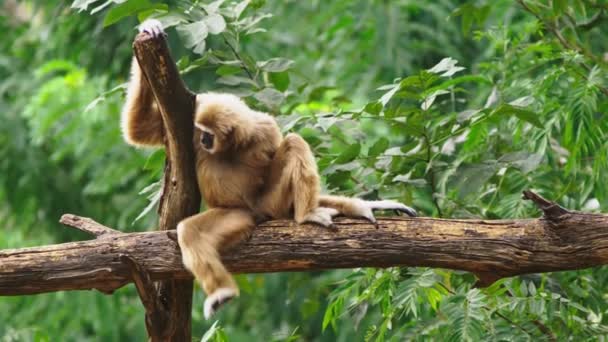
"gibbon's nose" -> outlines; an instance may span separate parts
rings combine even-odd
[[[213,148],[214,139],[214,135],[208,132],[203,131],[202,134],[201,142],[205,149],[210,150]]]

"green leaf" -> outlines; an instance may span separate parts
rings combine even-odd
[[[288,89],[290,82],[290,78],[288,72],[275,72],[277,73],[272,73],[268,74],[269,81],[273,84],[276,89],[280,91],[285,91]]]
[[[264,71],[273,73],[274,72],[282,72],[288,70],[294,63],[295,61],[284,58],[273,58],[271,59],[257,62],[257,66]]]
[[[207,27],[210,34],[214,34],[214,35],[222,33],[226,28],[226,23],[223,17],[219,14],[212,14],[203,19]]]
[[[182,22],[187,22],[184,18],[175,13],[168,13],[169,7],[165,4],[158,4],[153,7],[149,9],[141,11],[137,13],[137,18],[139,22],[142,22],[149,18],[154,18],[160,21],[162,26],[165,30],[170,27],[174,26]]]
[[[371,146],[368,152],[368,156],[374,157],[379,155],[383,153],[388,148],[389,144],[389,140],[385,137],[381,137]]]
[[[533,281],[530,281],[528,284],[528,291],[531,296],[535,296],[537,291],[536,292],[536,287]]]
[[[449,94],[449,91],[443,90],[437,90],[424,98],[424,100],[421,105],[421,109],[425,111],[427,111],[431,107],[435,100],[437,96],[447,94]]]
[[[544,157],[544,155],[540,153],[529,153],[520,151],[520,152],[507,153],[501,157],[498,161],[506,163],[510,166],[520,169],[524,173],[528,173],[536,169],[540,164]]]
[[[336,117],[319,117],[317,120],[317,125],[325,132],[327,132],[331,126],[332,126],[340,119]]]
[[[165,29],[187,22],[187,20],[186,16],[180,13],[176,13],[172,12],[170,13],[166,13],[159,16],[155,15],[156,19],[160,21]],[[140,16],[141,14],[137,16],[142,22],[148,16],[142,17]]]
[[[381,112],[383,108],[383,104],[381,102],[375,101],[373,102],[367,103],[363,109],[363,111],[373,115],[377,115]]]
[[[514,115],[521,120],[529,123],[539,128],[544,128],[543,124],[539,119],[536,113],[525,109],[508,104],[502,104],[492,113],[498,115],[505,114],[510,115]]]
[[[254,81],[249,78],[240,76],[228,75],[226,76],[221,77],[215,82],[222,84],[233,86],[239,85],[242,84],[249,84],[254,86],[258,86],[257,85]]]
[[[363,168],[362,167],[361,163],[359,161],[353,160],[353,161],[343,164],[334,163],[330,165],[322,171],[321,175],[330,175],[334,174],[339,171],[353,171],[359,169]]]
[[[427,70],[432,73],[439,74],[443,77],[449,77],[460,71],[464,70],[464,67],[457,66],[458,61],[450,57],[448,57],[443,59],[436,65],[430,69]]]
[[[142,210],[132,223],[134,223],[138,221],[146,215],[152,211],[152,209],[156,208],[160,201],[161,196],[162,192],[162,185],[160,181],[149,185],[140,192],[140,194],[151,193],[148,196],[149,202],[147,206]]]
[[[79,10],[79,12],[82,11],[87,10],[88,6],[100,0],[76,0],[72,3],[71,8],[75,8]]]
[[[523,279],[520,284],[520,288],[521,296],[525,296],[524,297],[528,296],[528,289],[525,281]]]
[[[491,159],[482,163],[464,165],[458,168],[456,173],[453,175],[455,183],[454,186],[458,188],[458,194],[459,198],[463,198],[472,193],[478,192],[480,188],[485,185],[488,180],[496,173],[500,165]]]
[[[201,340],[201,342],[207,342],[211,341],[211,340],[218,331],[219,329],[218,322],[220,321],[215,321],[211,327],[206,331]]]
[[[390,103],[390,101],[395,94],[400,88],[400,84],[396,84],[388,91],[384,94],[382,96],[379,101],[384,106],[386,106],[389,101]]]
[[[423,96],[433,93],[439,90],[447,89],[453,86],[463,83],[470,82],[482,84],[493,84],[488,78],[482,76],[476,75],[464,75],[466,76],[461,76],[451,79],[449,79],[436,86],[430,88],[424,92]]]
[[[216,13],[219,11],[220,7],[225,1],[226,0],[218,0],[208,4],[201,4],[207,13],[212,14]]]
[[[257,93],[253,96],[258,100],[270,108],[275,108],[279,106],[285,98],[284,94],[272,88],[265,88]]]
[[[250,2],[250,0],[245,0],[243,1],[242,1],[238,4],[234,6],[232,13],[233,18],[237,19],[240,18],[240,17],[242,13],[246,8]]]
[[[205,40],[208,35],[208,29],[204,21],[200,21],[194,22],[189,24],[179,25],[177,27],[177,31],[180,36],[184,41],[184,45],[188,48],[193,48],[196,53],[203,53],[205,45]]]
[[[358,143],[356,143],[349,146],[338,156],[334,162],[340,164],[344,164],[349,162],[353,160],[358,157],[361,149],[361,145]]]
[[[393,178],[392,182],[399,182],[412,185],[413,186],[419,187],[423,187],[427,185],[427,181],[424,179],[411,179],[409,174],[405,175],[399,175]]]
[[[554,0],[552,1],[553,5],[553,11],[556,15],[560,15],[567,12],[568,10],[568,0]]]
[[[216,70],[216,74],[223,76],[233,75],[238,73],[243,70],[239,67],[230,65],[222,65]]]
[[[148,10],[154,8],[164,8],[156,4],[152,4],[149,0],[130,0],[125,2],[111,8],[104,19],[103,26],[106,27],[111,25],[119,21],[125,17],[133,15],[141,11]]]

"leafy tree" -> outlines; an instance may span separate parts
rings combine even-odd
[[[0,216],[6,224],[0,231],[0,247],[18,247],[84,238],[53,225],[60,213],[71,211],[101,219],[107,224],[136,230],[152,226],[163,157],[163,151],[134,151],[121,142],[118,119],[131,54],[130,45],[137,20],[155,16],[169,28],[171,48],[191,89],[234,92],[251,105],[275,115],[285,131],[299,131],[314,149],[326,190],[371,198],[391,198],[412,204],[428,216],[487,219],[533,217],[539,213],[520,199],[522,190],[531,188],[574,209],[608,212],[606,169],[608,165],[606,110],[608,105],[606,21],[607,3],[595,0],[439,1],[211,1],[77,0],[68,5],[63,2],[6,1],[0,25],[7,37],[0,42],[0,106],[6,114],[0,122]],[[608,273],[604,268],[502,279],[486,289],[474,288],[474,276],[462,272],[423,268],[389,268],[286,274],[239,276],[244,295],[220,313],[218,322],[202,321],[200,290],[195,295],[194,333],[205,340],[271,339],[276,340],[526,340],[599,339],[608,334],[604,286]],[[0,300],[0,336],[6,340],[143,340],[143,312],[133,288],[127,287],[111,297],[90,293],[62,293]],[[108,325],[109,317],[121,317],[120,324]]]

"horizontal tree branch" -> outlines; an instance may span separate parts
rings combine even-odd
[[[539,219],[489,221],[394,217],[378,219],[378,227],[360,220],[336,219],[336,228],[331,230],[309,225],[297,225],[291,221],[273,221],[260,225],[249,240],[222,255],[224,262],[231,271],[237,273],[299,271],[360,267],[425,266],[464,270],[476,274],[480,279],[480,286],[488,285],[500,278],[529,273],[580,269],[608,263],[608,216],[568,211],[528,191],[525,195],[543,209],[545,216]],[[170,279],[191,279],[190,275],[183,267],[174,231],[109,234],[100,235],[94,240],[39,247],[0,251],[0,295],[22,295],[64,290],[96,289],[108,294],[133,280],[135,274],[145,271],[151,281]],[[82,218],[76,220],[62,220],[74,225],[95,222]],[[142,294],[147,291],[139,282]],[[133,265],[139,265],[135,272]]]

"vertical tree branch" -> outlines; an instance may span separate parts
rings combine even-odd
[[[159,207],[159,230],[175,229],[180,220],[197,213],[200,208],[200,196],[196,178],[193,139],[193,119],[195,104],[195,95],[187,89],[171,56],[164,37],[152,37],[146,33],[140,33],[133,44],[134,52],[143,74],[150,86],[164,121],[166,160],[163,191]],[[158,305],[151,311],[147,309],[146,322],[151,341],[191,341],[192,280],[166,280],[158,283],[155,294]],[[159,314],[159,310],[166,311]],[[158,317],[167,317],[159,320]]]

